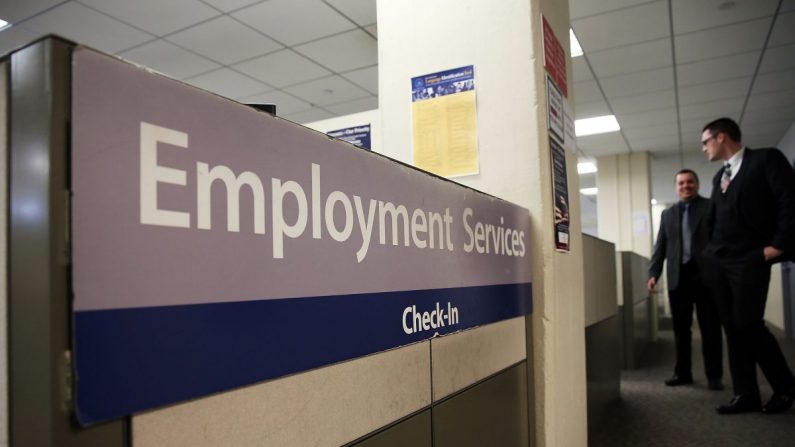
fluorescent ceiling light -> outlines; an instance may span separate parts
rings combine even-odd
[[[593,187],[591,188],[582,188],[581,187],[580,192],[582,195],[591,196],[597,195],[598,191],[598,187]]]
[[[620,130],[620,127],[614,115],[606,115],[597,117],[575,120],[575,133],[577,137],[604,133],[613,132]]]
[[[9,24],[7,21],[0,19],[0,31],[10,25]]]
[[[584,55],[583,54],[583,51],[579,42],[576,36],[570,27],[570,50],[572,58]]]
[[[595,164],[591,162],[581,162],[577,164],[577,168],[578,174],[585,174],[597,172],[597,168]]]

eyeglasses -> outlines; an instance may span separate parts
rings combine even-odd
[[[702,146],[705,146],[710,140],[715,138],[716,136],[717,135],[712,135],[706,139],[702,141]]]

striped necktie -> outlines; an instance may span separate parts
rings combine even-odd
[[[721,180],[721,188],[722,194],[726,192],[731,181],[731,175],[732,175],[730,163],[725,163],[723,174]]]

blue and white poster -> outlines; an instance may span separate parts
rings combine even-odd
[[[335,130],[325,133],[330,136],[352,144],[367,150],[371,150],[371,127],[369,123],[362,125]]]

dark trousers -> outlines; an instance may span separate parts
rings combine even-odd
[[[695,263],[691,263],[681,266],[679,284],[676,290],[669,291],[669,300],[671,311],[676,350],[676,364],[674,370],[675,374],[681,378],[692,378],[692,335],[691,331],[694,306],[702,338],[702,352],[706,375],[709,381],[720,381],[723,375],[722,362],[722,334],[717,307],[706,286]]]
[[[777,341],[764,324],[764,314],[770,278],[771,265],[766,262],[761,248],[746,253],[737,255],[716,254],[705,253],[704,262],[708,280],[708,284],[717,303],[721,322],[726,332],[731,376],[735,395],[759,396],[756,368],[757,363],[776,394],[786,392],[795,387],[795,378],[788,366]]]

